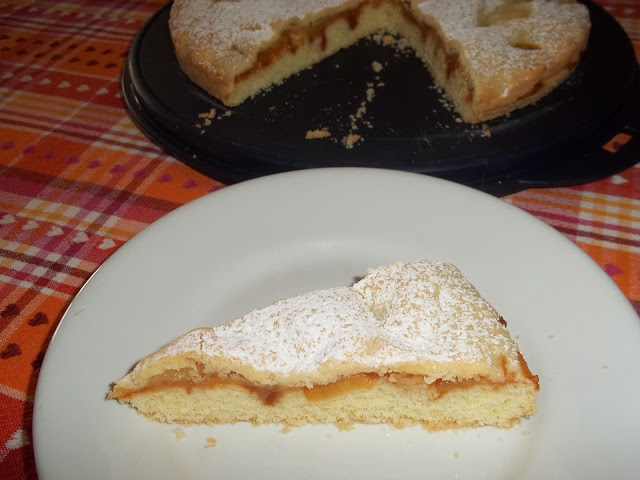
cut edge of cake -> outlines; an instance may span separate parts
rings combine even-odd
[[[236,106],[257,93],[281,83],[290,76],[375,33],[383,31],[402,36],[427,67],[436,85],[443,89],[465,122],[476,123],[501,116],[532,103],[546,95],[568,77],[578,64],[586,47],[590,29],[589,15],[585,6],[573,1],[512,0],[481,2],[473,1],[457,2],[437,0],[410,1],[404,0],[357,0],[310,2],[303,17],[289,17],[290,9],[274,1],[273,18],[261,17],[253,24],[247,16],[229,14],[230,19],[216,24],[212,16],[216,9],[243,9],[243,2],[224,2],[205,8],[200,1],[174,1],[170,19],[170,31],[180,66],[191,80],[229,107]],[[247,34],[226,32],[224,29],[234,29]],[[430,81],[425,70],[425,89]],[[202,14],[196,19],[199,7]]]

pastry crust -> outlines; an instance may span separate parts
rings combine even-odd
[[[515,342],[510,337],[503,319],[452,264],[430,261],[391,264],[374,270],[352,287],[338,287],[284,299],[219,327],[195,329],[141,360],[129,374],[116,382],[109,396],[130,404],[154,420],[184,423],[221,423],[241,421],[295,425],[306,423],[391,423],[398,426],[422,424],[432,429],[481,425],[511,426],[522,417],[534,414],[538,379],[530,371]]]
[[[175,0],[170,15],[170,31],[180,66],[193,81],[228,106],[238,105],[248,98],[373,33],[383,31],[403,36],[430,71],[436,84],[443,88],[465,121],[480,122],[503,115],[533,102],[550,92],[573,71],[586,47],[590,29],[589,15],[585,6],[572,0],[313,0],[257,2],[253,0]]]

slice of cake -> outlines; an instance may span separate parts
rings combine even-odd
[[[428,68],[436,84],[445,91],[465,121],[478,122],[497,117],[534,102],[552,90],[573,71],[586,47],[590,29],[587,7],[572,0],[229,0],[174,0],[169,25],[177,58],[182,69],[194,82],[228,106],[235,106],[258,92],[376,32],[385,32],[402,36]],[[425,89],[431,83],[425,70]]]
[[[489,425],[507,428],[535,412],[539,378],[532,374],[506,328],[505,321],[452,264],[432,261],[415,261],[374,269],[352,287],[333,288],[284,299],[216,328],[197,328],[141,360],[128,375],[117,381],[108,396],[130,404],[152,420],[191,424],[247,421],[258,424],[275,423],[291,426],[309,423],[334,423],[341,427],[356,423],[379,424],[388,423],[399,427],[420,424],[431,430]]]

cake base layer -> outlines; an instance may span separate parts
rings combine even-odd
[[[282,392],[274,403],[265,401],[265,397],[240,385],[227,384],[212,388],[171,388],[140,393],[131,396],[129,403],[149,418],[161,422],[191,424],[210,424],[248,422],[263,424],[273,423],[288,426],[334,423],[341,428],[347,428],[354,424],[389,424],[400,428],[419,424],[432,431],[453,428],[464,428],[488,425],[507,428],[519,423],[521,418],[535,413],[536,390],[535,385],[527,383],[485,384],[465,383],[463,387],[418,385],[413,387],[399,386],[386,379],[372,379],[362,383],[360,388],[354,388],[338,395],[320,393],[314,397],[313,390],[294,389]]]

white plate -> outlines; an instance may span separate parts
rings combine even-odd
[[[639,472],[640,418],[640,322],[627,300],[595,263],[556,231],[507,203],[465,187],[417,175],[371,169],[324,169],[282,174],[236,185],[194,201],[148,227],[114,254],[89,281],[69,307],[48,350],[38,384],[34,414],[34,442],[40,480],[58,479],[195,478],[247,479],[358,478],[487,478],[614,478]],[[349,284],[369,267],[418,257],[454,261],[506,319],[527,361],[541,381],[538,414],[511,430],[483,429],[429,433],[421,428],[397,430],[384,426],[359,426],[348,432],[329,426],[308,426],[282,433],[276,426],[253,427],[249,425],[178,427],[149,422],[130,408],[104,399],[112,383],[146,354],[192,328],[222,323],[281,297],[323,287]]]

